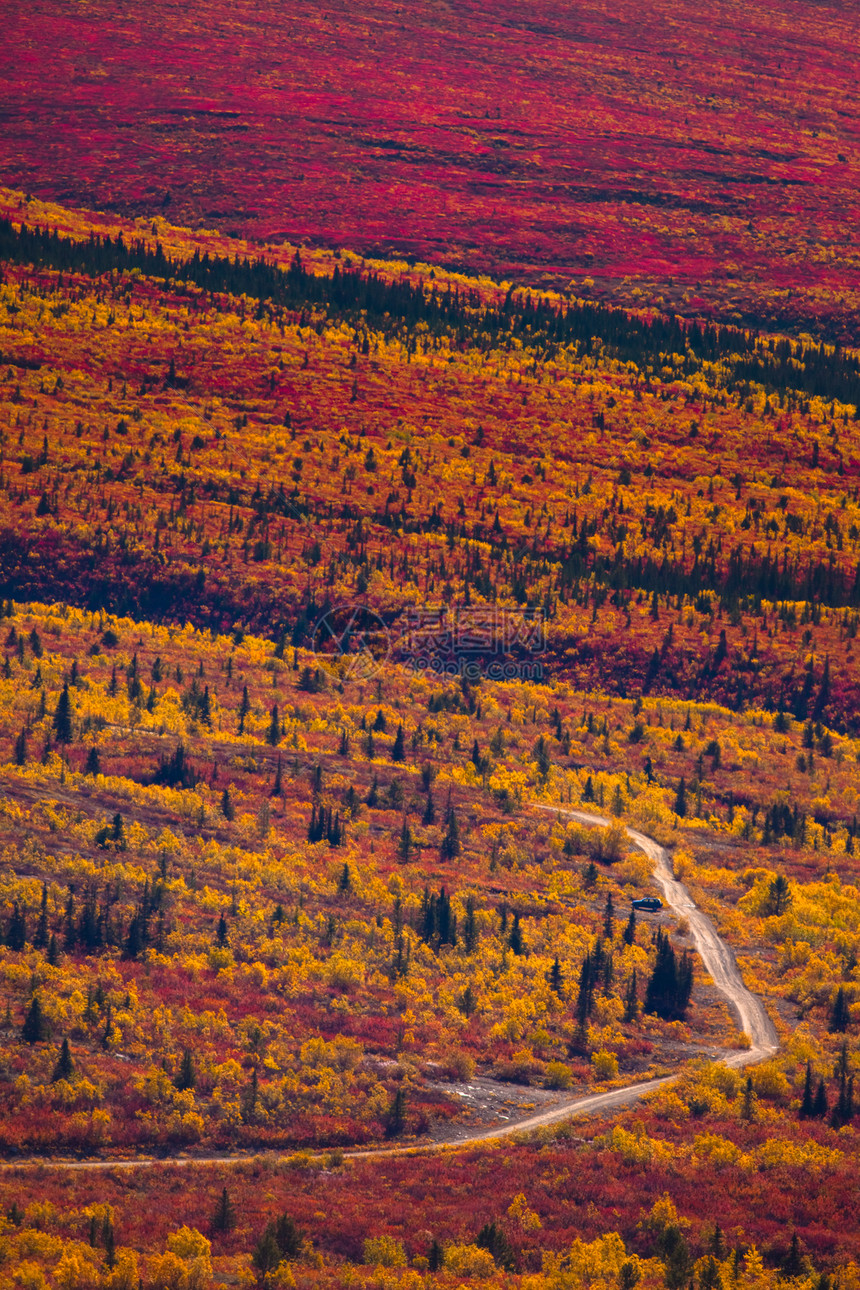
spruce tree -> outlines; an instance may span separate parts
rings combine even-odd
[[[398,857],[401,864],[406,864],[409,860],[411,855],[413,843],[411,829],[404,815],[397,851]]]
[[[21,1033],[23,1041],[31,1045],[43,1041],[47,1038],[47,1024],[45,1020],[39,995],[35,994],[32,999],[23,1024]]]
[[[269,1223],[256,1245],[251,1258],[252,1265],[261,1276],[265,1277],[269,1274],[275,1272],[282,1260],[281,1252],[276,1239],[274,1223]]]
[[[635,943],[636,923],[636,913],[635,908],[631,908],[630,915],[623,934],[623,941],[625,945],[629,946]]]
[[[435,802],[433,797],[432,788],[428,786],[425,806],[422,818],[422,822],[425,826],[433,824],[436,818]]]
[[[402,724],[399,724],[391,752],[391,760],[395,762],[404,762],[405,754],[404,733]]]
[[[283,1260],[293,1260],[301,1253],[302,1233],[291,1216],[285,1212],[275,1221],[275,1236]]]
[[[799,1244],[797,1234],[793,1233],[789,1249],[781,1264],[780,1271],[784,1277],[791,1279],[801,1276],[804,1270],[804,1263]]]
[[[110,1270],[114,1269],[116,1262],[116,1250],[114,1229],[110,1219],[106,1217],[104,1221],[103,1230],[103,1239],[105,1251],[105,1265]]]
[[[275,746],[280,742],[281,736],[281,729],[277,704],[274,704],[271,710],[270,719],[270,723],[267,734],[267,741],[270,745]]]
[[[614,907],[612,894],[610,890],[607,894],[604,914],[603,935],[604,939],[612,942],[614,935]]]
[[[180,1092],[194,1089],[196,1084],[196,1071],[192,1053],[190,1048],[184,1048],[180,1066],[174,1081],[175,1086]]]
[[[646,988],[644,1008],[646,1013],[657,1015],[666,1020],[674,1019],[676,993],[677,989],[677,966],[674,951],[667,936],[661,930],[657,933],[656,946],[657,954],[653,971]]]
[[[814,1112],[814,1103],[813,1082],[811,1064],[808,1060],[806,1070],[803,1095],[799,1114],[801,1119],[813,1118]]]
[[[397,1090],[389,1110],[387,1118],[386,1133],[388,1137],[397,1137],[404,1131],[406,1124],[406,1091],[401,1085]]]
[[[837,992],[831,1012],[829,1024],[829,1028],[832,1033],[844,1033],[847,1029],[850,1019],[850,1012],[848,1002],[846,998],[844,987],[840,985]]]
[[[686,804],[686,787],[684,777],[682,777],[679,782],[674,805],[674,810],[677,815],[681,817],[686,816],[687,807]]]
[[[452,808],[449,814],[447,830],[441,845],[441,852],[443,859],[452,860],[458,856],[461,848],[458,822],[456,815]]]
[[[75,1068],[70,1049],[68,1038],[64,1038],[61,1047],[59,1055],[52,1074],[51,1083],[55,1083],[61,1080],[71,1080],[75,1073]]]
[[[520,925],[520,915],[515,911],[509,939],[509,945],[513,953],[520,957],[525,952],[525,948]]]
[[[854,1115],[854,1100],[853,1096],[854,1084],[854,1076],[848,1076],[844,1070],[840,1078],[840,1085],[836,1103],[831,1114],[831,1123],[834,1128],[839,1128],[850,1123]]]
[[[224,1186],[212,1216],[211,1227],[213,1231],[224,1233],[228,1232],[236,1226],[236,1212],[226,1186]]]
[[[71,703],[69,692],[69,685],[66,681],[57,704],[52,723],[52,727],[59,743],[64,744],[71,742],[72,738],[72,726]]]
[[[245,726],[245,720],[250,710],[250,703],[247,684],[243,685],[243,692],[238,713],[239,719],[237,733],[240,735],[244,734]]]
[[[110,839],[115,845],[117,850],[125,850],[127,845],[124,830],[124,824],[122,814],[117,811],[113,817],[111,828]]]
[[[233,805],[228,785],[224,789],[222,795],[221,808],[224,818],[228,821],[233,821],[235,818],[235,809]]]
[[[540,777],[545,780],[549,774],[551,767],[551,760],[545,738],[542,734],[537,741],[534,750],[534,757]]]
[[[579,976],[576,1009],[576,1014],[580,1027],[584,1026],[593,1009],[593,996],[595,981],[594,967],[591,953],[587,952],[582,963]]]
[[[637,974],[635,967],[632,971],[625,996],[625,1003],[624,1020],[628,1022],[632,1021],[636,1018],[638,1011]]]
[[[7,947],[14,952],[19,952],[24,949],[27,941],[27,933],[26,916],[17,901],[13,904],[13,908],[5,938]]]
[[[35,948],[46,948],[49,940],[48,907],[48,896],[47,883],[43,881],[39,919],[37,925],[36,931],[33,938],[33,944]]]
[[[507,1271],[513,1271],[516,1264],[516,1259],[514,1251],[503,1229],[499,1224],[493,1222],[484,1225],[474,1241],[477,1246],[488,1251],[498,1266]]]

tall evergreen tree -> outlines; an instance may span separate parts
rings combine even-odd
[[[811,1064],[808,1060],[806,1070],[803,1095],[799,1114],[801,1119],[811,1118],[814,1114],[814,1104],[813,1081]]]
[[[631,908],[630,915],[623,934],[623,941],[625,945],[629,946],[635,943],[636,923],[636,913],[635,908]]]
[[[55,1083],[61,1080],[71,1080],[75,1073],[75,1069],[74,1062],[71,1055],[68,1038],[64,1037],[61,1047],[59,1055],[52,1074],[51,1083]]]
[[[21,1031],[23,1041],[32,1045],[44,1041],[48,1036],[48,1028],[38,993],[33,995]]]
[[[223,816],[227,821],[233,821],[235,818],[235,810],[231,797],[229,785],[224,788],[222,795],[221,808]]]
[[[267,741],[270,745],[275,746],[280,742],[282,732],[279,718],[278,707],[275,703],[271,710],[269,727],[267,733]]]
[[[211,1227],[213,1231],[224,1233],[231,1231],[236,1226],[236,1211],[226,1186],[224,1186],[215,1207],[211,1222]]]
[[[432,791],[432,787],[428,785],[425,806],[422,817],[422,822],[425,826],[433,824],[436,818],[435,804]]]
[[[607,894],[604,914],[603,935],[604,939],[611,942],[614,936],[614,907],[612,893],[610,890]]]
[[[401,864],[405,864],[409,861],[412,851],[413,843],[411,829],[404,814],[397,850],[398,858]]]
[[[829,1026],[830,1031],[834,1033],[845,1033],[850,1021],[850,1011],[844,988],[841,984],[837,992],[831,1011]]]
[[[194,1060],[190,1048],[184,1048],[179,1069],[174,1080],[175,1086],[180,1092],[195,1089],[197,1078]]]
[[[251,1260],[253,1266],[259,1274],[263,1277],[275,1272],[282,1261],[282,1254],[276,1238],[274,1223],[269,1223],[257,1243],[252,1253]]]
[[[11,951],[19,952],[24,949],[27,941],[27,935],[26,914],[21,910],[19,902],[15,901],[6,933],[6,945]]]
[[[625,996],[625,1001],[624,1020],[628,1022],[633,1021],[638,1014],[637,973],[635,967],[632,971]]]
[[[682,777],[679,782],[674,805],[674,810],[677,815],[681,817],[686,816],[687,809],[686,800],[686,787],[684,777]]]
[[[247,684],[243,685],[243,691],[238,712],[239,719],[237,733],[240,735],[244,734],[246,717],[250,711],[250,702]]]
[[[43,881],[39,918],[33,940],[34,947],[43,949],[47,946],[49,939],[48,904],[48,894],[47,883]]]
[[[525,952],[525,948],[520,923],[520,915],[515,911],[509,939],[509,944],[513,953],[519,956]]]
[[[388,1113],[386,1131],[388,1137],[397,1137],[404,1131],[406,1124],[406,1091],[401,1084],[397,1089]]]
[[[579,1024],[584,1027],[586,1021],[593,1011],[593,998],[595,983],[595,977],[594,966],[591,952],[587,952],[582,963],[579,976],[576,1009],[576,1014]]]
[[[459,855],[461,847],[460,841],[459,826],[456,814],[453,809],[449,812],[447,830],[441,844],[441,853],[443,858],[447,860],[453,860]]]
[[[72,723],[71,702],[69,692],[69,685],[66,681],[57,704],[52,723],[52,727],[59,743],[64,744],[71,742],[72,738]]]
[[[692,989],[692,961],[686,951],[679,964],[669,938],[661,929],[657,935],[656,944],[657,954],[654,968],[646,989],[644,1009],[646,1013],[655,1014],[666,1020],[683,1020],[689,1003]]]
[[[475,1243],[478,1247],[486,1250],[490,1253],[497,1265],[507,1271],[513,1271],[516,1265],[516,1257],[513,1249],[502,1227],[494,1221],[484,1225],[475,1239]]]

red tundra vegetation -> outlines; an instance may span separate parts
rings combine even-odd
[[[5,88],[0,164],[7,183],[36,195],[131,216],[165,215],[174,221],[270,241],[287,239],[424,262],[539,286],[583,290],[632,305],[659,300],[675,310],[810,332],[852,344],[858,301],[858,110],[854,93],[858,15],[848,3],[768,0],[753,7],[730,0],[707,6],[688,0],[605,0],[403,5],[397,0],[371,0],[356,7],[306,2],[279,7],[207,0],[183,6],[152,0],[144,15],[98,0],[73,10],[52,0],[19,6],[4,25],[2,71]]]

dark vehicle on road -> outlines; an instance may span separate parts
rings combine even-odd
[[[658,897],[648,896],[650,897],[637,898],[632,900],[632,906],[634,910],[651,911],[655,911],[662,908],[662,902]]]

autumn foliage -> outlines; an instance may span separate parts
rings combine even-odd
[[[414,265],[271,245],[257,270],[250,245],[152,220],[97,219],[4,192],[10,250],[0,287],[0,749],[2,1145],[3,1256],[22,1285],[203,1288],[211,1283],[495,1284],[744,1287],[857,1283],[857,1225],[844,1222],[856,1176],[858,675],[853,656],[860,613],[857,404],[815,385],[855,379],[857,356],[785,338],[689,331],[668,317],[652,326],[601,313],[601,345],[581,340],[582,303]],[[663,911],[631,917],[631,899],[649,891],[650,869],[624,828],[659,838],[697,903],[712,916],[780,1028],[780,1054],[746,1075],[703,1059],[744,1042],[695,958],[686,926]],[[518,1142],[435,1156],[351,1159],[351,1148],[429,1145],[569,1097],[665,1072],[682,1077],[636,1109]],[[54,1155],[117,1163],[130,1157],[238,1157],[242,1163],[74,1173],[49,1166]],[[120,235],[190,275],[90,262]],[[21,251],[21,228],[54,230],[92,249],[75,257],[42,237],[32,261]],[[611,827],[597,832],[567,817],[568,808],[602,813]],[[681,336],[684,354],[655,350],[659,336]]]

